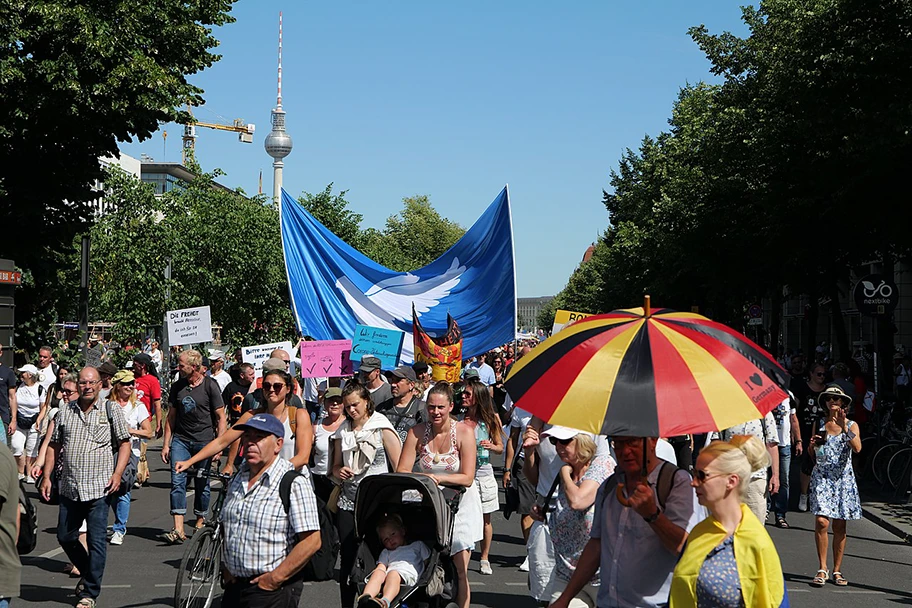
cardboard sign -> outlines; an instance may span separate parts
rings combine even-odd
[[[576,320],[590,316],[593,316],[589,313],[575,312],[563,310],[557,310],[555,314],[555,318],[551,333],[553,335],[557,333],[567,325]]]
[[[300,346],[301,376],[305,378],[337,377],[351,375],[353,371],[350,356],[352,348],[352,340],[326,340],[324,341],[303,341]]]
[[[265,361],[274,350],[279,349],[285,350],[291,356],[293,353],[293,347],[290,341],[273,343],[244,347],[242,349],[242,360],[253,365],[255,369],[257,379],[262,376],[262,366]]]
[[[202,343],[207,343],[212,341],[210,306],[168,311],[166,314],[169,345],[174,346]]]
[[[361,325],[356,325],[354,337],[352,341],[351,358],[355,370],[359,369],[362,356],[373,355],[380,359],[383,370],[391,370],[398,366],[404,338],[404,332],[397,330]]]

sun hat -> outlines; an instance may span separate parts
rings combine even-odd
[[[843,400],[846,406],[850,405],[853,400],[838,384],[833,383],[828,385],[825,389],[818,397],[818,404],[825,405],[827,396],[834,396]]]
[[[131,383],[135,381],[135,377],[132,371],[124,369],[120,370],[114,374],[111,380],[111,384],[126,383]]]

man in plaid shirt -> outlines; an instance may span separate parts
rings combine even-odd
[[[55,427],[47,453],[40,492],[47,500],[51,492],[51,475],[57,463],[61,463],[58,485],[60,495],[57,538],[70,560],[83,575],[76,589],[78,599],[77,608],[93,608],[100,592],[106,559],[106,533],[110,495],[116,493],[120,486],[123,473],[131,457],[130,433],[121,407],[110,407],[110,420],[105,400],[100,398],[101,381],[98,369],[86,366],[80,371],[78,385],[79,399],[61,407],[55,421]],[[79,529],[84,520],[87,525],[88,553],[78,541]]]
[[[222,560],[224,591],[222,608],[294,608],[298,606],[304,583],[296,576],[321,545],[318,509],[312,487],[306,478],[298,475],[291,487],[289,509],[286,513],[279,494],[280,482],[293,465],[279,456],[284,439],[284,425],[272,414],[257,414],[235,429],[244,431],[241,440],[246,459],[230,482],[221,515],[225,532]]]

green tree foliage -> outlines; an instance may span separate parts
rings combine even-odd
[[[9,228],[0,242],[0,257],[10,258],[34,277],[34,282],[17,292],[17,318],[55,317],[58,304],[64,306],[57,279],[57,270],[68,262],[74,237],[88,229],[93,211],[87,203],[98,197],[94,184],[104,176],[98,158],[117,154],[117,141],[149,138],[161,123],[188,117],[177,108],[202,102],[202,90],[187,82],[187,77],[209,67],[220,58],[211,51],[218,45],[212,29],[234,20],[228,15],[234,0],[162,0],[154,2],[35,0],[11,0],[0,3],[0,105],[4,110],[0,133],[0,224]],[[37,339],[37,331],[23,330],[23,345]]]
[[[333,184],[329,183],[323,191],[317,194],[303,193],[297,201],[320,222],[341,239],[359,250],[362,244],[362,235],[361,224],[363,216],[349,209],[349,203],[345,198],[348,191],[342,191],[337,194],[332,193]]]
[[[165,310],[204,305],[210,305],[213,323],[222,325],[222,341],[231,344],[253,344],[291,337],[295,332],[290,310],[277,212],[263,197],[252,199],[213,186],[214,175],[202,175],[182,189],[176,189],[156,198],[150,187],[120,173],[107,178],[108,199],[115,204],[115,211],[102,217],[93,228],[92,316],[117,322],[116,337],[131,339],[144,334],[146,327],[161,325]],[[171,300],[166,302],[164,272],[169,257],[172,265]]]

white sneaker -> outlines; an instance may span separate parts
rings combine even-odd
[[[27,484],[33,484],[36,482],[35,478],[34,478],[29,475],[30,476],[27,476],[25,480]]]
[[[524,572],[529,572],[529,559],[527,555],[524,561],[519,567],[519,571]]]
[[[808,494],[801,494],[800,496],[798,508],[799,512],[807,512],[808,508]]]
[[[114,533],[110,541],[110,545],[122,545],[124,540],[124,534],[120,532],[114,532]]]
[[[19,473],[18,476],[18,480],[20,481],[24,481],[26,478],[25,474],[21,473]]]
[[[493,573],[489,560],[480,560],[480,573],[484,575],[492,575]]]

